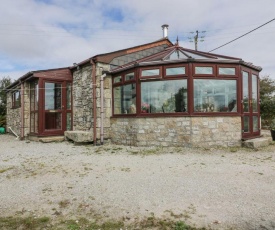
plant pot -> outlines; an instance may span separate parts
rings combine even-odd
[[[0,134],[4,134],[5,132],[5,128],[4,127],[0,127]]]
[[[272,140],[275,141],[275,130],[270,130],[271,132]]]

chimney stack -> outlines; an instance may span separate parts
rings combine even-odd
[[[163,38],[167,38],[168,36],[168,29],[169,25],[165,24],[161,26],[163,30]]]

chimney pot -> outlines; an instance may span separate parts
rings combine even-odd
[[[165,24],[161,26],[163,30],[163,38],[167,38],[168,36],[168,29],[169,25],[167,24]]]

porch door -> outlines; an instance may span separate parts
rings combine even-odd
[[[43,120],[42,118],[43,123],[42,128],[43,126],[43,135],[63,135],[65,130],[66,130],[66,115],[67,111],[66,106],[66,83],[65,81],[61,82],[45,81],[43,83],[44,92],[43,109],[42,108],[43,114]]]
[[[258,88],[259,84],[258,80],[258,76],[253,74],[250,72],[242,71],[242,115],[243,113],[242,122],[242,136],[244,139],[249,138],[260,136],[260,122],[259,101],[259,90]]]

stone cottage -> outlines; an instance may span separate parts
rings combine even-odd
[[[39,139],[51,136],[64,136],[75,141],[89,141],[95,144],[101,142],[105,139],[111,139],[112,143],[140,146],[219,146],[233,146],[240,145],[242,139],[252,138],[260,136],[259,85],[259,74],[261,68],[238,58],[197,51],[180,47],[177,42],[174,46],[164,33],[164,38],[154,42],[109,53],[97,55],[66,68],[28,72],[7,88],[8,93],[7,126],[9,132],[13,132],[22,138]]]

